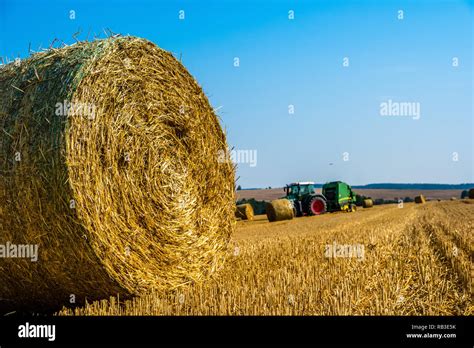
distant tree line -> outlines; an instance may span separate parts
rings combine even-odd
[[[357,194],[356,197],[356,205],[358,206],[362,206],[365,199],[372,199],[374,205],[389,204],[398,204],[401,199],[404,203],[414,202],[414,199],[408,196],[404,198],[395,197],[394,199],[385,199],[381,198],[373,199],[371,197]]]

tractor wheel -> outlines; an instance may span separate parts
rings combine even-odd
[[[349,212],[354,212],[358,209],[357,208],[355,204],[351,204],[349,210]]]
[[[300,201],[294,200],[296,201],[292,201],[294,216],[295,217],[299,217],[303,216],[303,213],[301,203]]]
[[[319,215],[324,213],[327,211],[327,207],[326,202],[323,198],[319,197],[312,197],[314,198],[310,199],[308,204],[307,211],[308,215]]]

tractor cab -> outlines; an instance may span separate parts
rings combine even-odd
[[[302,197],[307,195],[314,194],[315,190],[314,189],[314,182],[295,182],[297,183],[292,183],[286,186],[284,190],[285,190],[286,194],[286,198],[292,200],[300,200]]]
[[[318,215],[324,213],[326,209],[324,198],[320,195],[316,194],[315,190],[315,186],[314,182],[297,182],[289,184],[285,188],[286,195],[284,198],[290,200],[293,206],[295,216],[312,215]]]

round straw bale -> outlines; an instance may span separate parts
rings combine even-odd
[[[424,196],[422,195],[418,195],[420,196],[416,196],[415,199],[415,203],[422,204],[426,203],[426,200]]]
[[[237,218],[241,218],[243,220],[253,220],[254,215],[254,211],[252,205],[248,203],[244,204],[238,205],[236,207],[235,215]]]
[[[218,161],[218,153],[228,147],[218,119],[198,83],[172,55],[146,40],[132,37],[120,37],[77,44],[36,54],[18,64],[10,64],[0,69],[0,216],[0,246],[10,243],[38,246],[38,260],[8,257],[0,260],[0,308],[50,308],[69,303],[73,295],[77,304],[111,295],[132,296],[155,290],[162,291],[202,279],[221,266],[234,224],[234,169],[231,161]]]
[[[470,199],[474,199],[474,188],[471,188],[469,191],[468,196]]]
[[[373,207],[373,200],[371,199],[364,199],[362,203],[363,207],[364,208],[368,208]]]
[[[292,203],[286,199],[277,199],[266,203],[266,211],[267,217],[270,222],[293,219],[294,215]]]

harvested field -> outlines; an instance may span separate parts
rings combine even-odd
[[[449,200],[452,197],[460,198],[462,190],[413,190],[409,189],[405,190],[385,189],[354,189],[355,193],[368,197],[372,197],[372,199],[380,199],[392,200],[396,197],[401,198],[409,197],[413,199],[416,196],[422,193],[428,200],[435,199]],[[245,198],[247,199],[254,198],[257,200],[265,200],[269,201],[283,197],[285,193],[282,188],[273,188],[275,189],[243,190],[236,191],[236,198],[241,199]],[[321,189],[315,190],[320,194]]]
[[[473,315],[472,278],[474,235],[474,204],[464,204],[473,200],[430,202],[422,205],[409,203],[400,208],[394,204],[361,209],[354,213],[336,213],[269,223],[265,216],[256,216],[253,222],[240,221],[228,252],[228,260],[223,270],[208,283],[190,286],[165,294],[150,294],[127,301],[115,298],[109,301],[95,302],[81,308],[61,310],[60,315]],[[338,252],[353,247],[352,255]],[[347,246],[336,252],[333,246]]]

